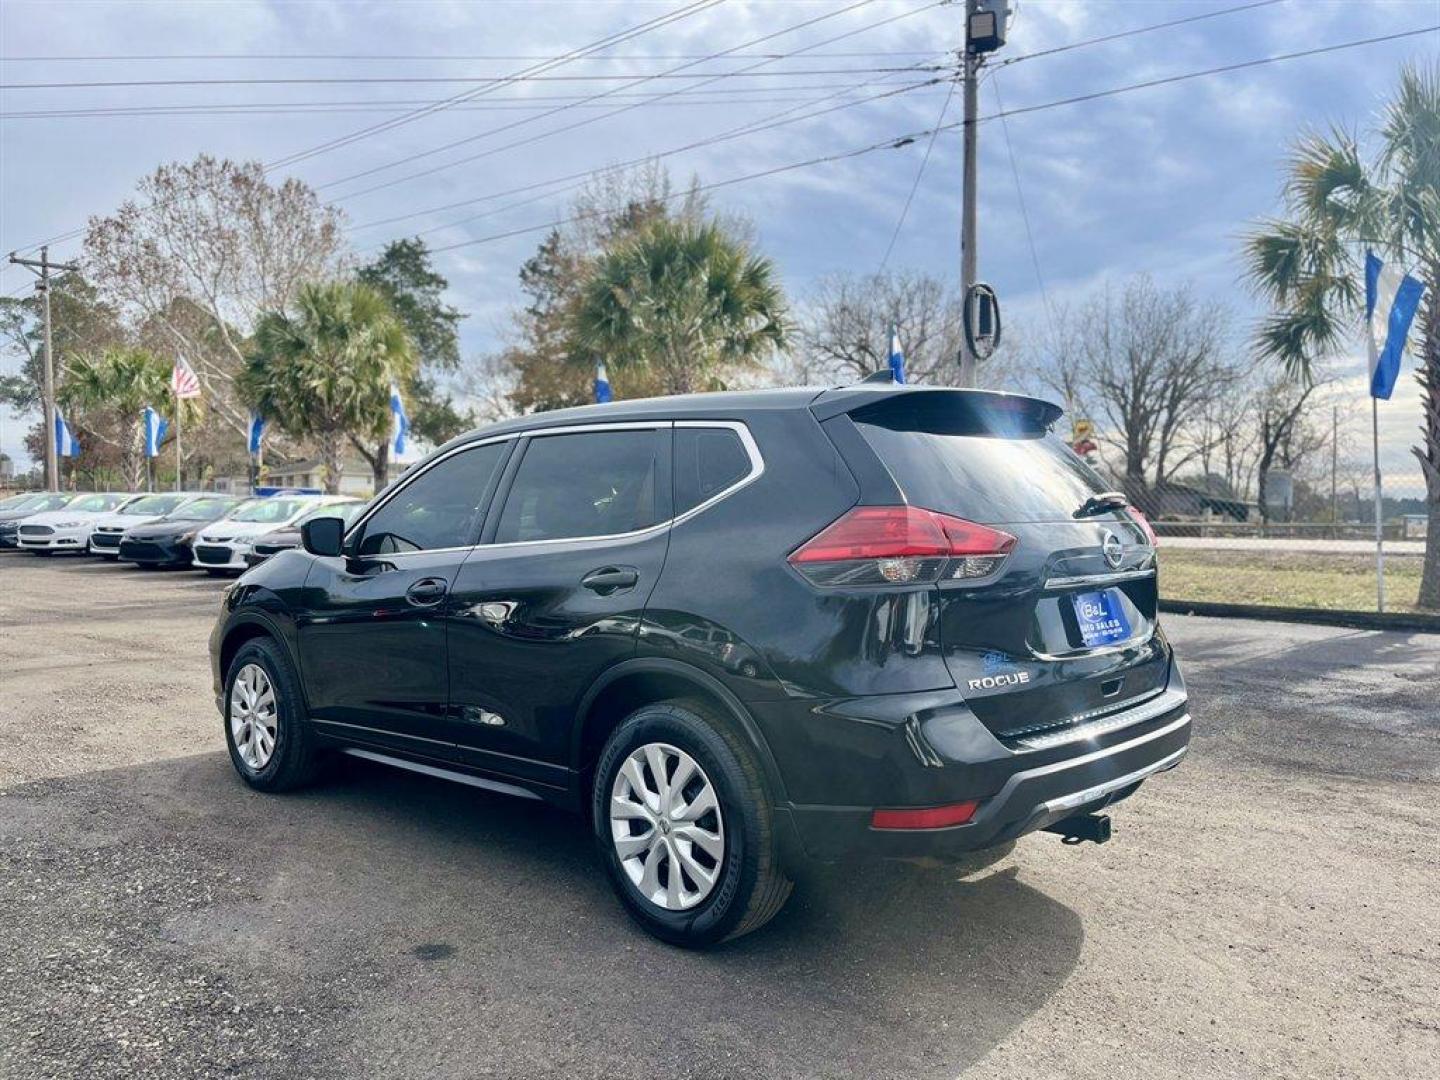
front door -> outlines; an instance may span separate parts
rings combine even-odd
[[[454,758],[457,732],[448,715],[447,626],[442,614],[450,589],[483,524],[483,514],[510,443],[503,441],[464,448],[435,461],[384,499],[347,537],[345,557],[317,559],[306,580],[305,609],[298,623],[298,641],[312,718],[320,725],[346,737],[425,756]]]
[[[566,784],[570,734],[576,706],[597,677],[608,667],[634,654],[640,618],[664,564],[668,544],[670,427],[609,425],[605,428],[532,435],[518,452],[522,455],[482,542],[462,564],[448,603],[451,716],[459,727],[464,759],[471,765],[558,786]]]

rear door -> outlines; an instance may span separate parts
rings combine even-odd
[[[1086,712],[1149,696],[1163,688],[1168,672],[1168,650],[1158,630],[1155,555],[1147,530],[1131,511],[1095,497],[1106,492],[1105,482],[1046,428],[1054,410],[1030,399],[966,392],[935,392],[891,397],[852,412],[849,417],[904,494],[907,503],[1001,530],[1017,538],[1008,558],[994,574],[969,580],[952,576],[940,584],[939,634],[947,666],[979,718],[1000,736],[1062,724]]]
[[[611,425],[532,434],[518,449],[483,541],[460,567],[448,604],[450,712],[467,761],[475,766],[563,787],[574,713],[580,698],[604,669],[634,654],[640,619],[666,559],[670,513],[670,424]]]
[[[347,737],[426,756],[454,757],[457,732],[448,715],[447,627],[442,613],[450,589],[483,524],[483,515],[511,443],[500,441],[462,448],[436,460],[413,478],[406,478],[347,538],[346,556],[316,559],[306,581],[304,607],[297,621],[300,654],[312,718]]]

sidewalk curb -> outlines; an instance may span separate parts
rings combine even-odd
[[[1335,626],[1371,630],[1422,632],[1440,634],[1440,617],[1411,613],[1374,613],[1227,603],[1162,599],[1159,603],[1160,612],[1226,618],[1238,618]]]

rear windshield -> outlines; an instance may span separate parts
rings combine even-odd
[[[968,402],[966,395],[945,393],[891,399],[851,414],[864,438],[888,468],[910,504],[984,523],[1070,520],[1089,496],[1105,491],[1110,486],[1047,427],[1054,411],[1027,410],[1025,399],[992,399]]]

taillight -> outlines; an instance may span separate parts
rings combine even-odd
[[[945,806],[915,809],[873,810],[871,828],[886,830],[920,830],[946,828],[967,823],[971,820],[978,806],[977,802],[969,801]]]
[[[996,572],[1018,540],[1014,536],[989,527],[914,506],[868,506],[853,508],[791,554],[788,561],[815,584],[825,586],[851,586],[922,583],[947,580],[984,578]]]
[[[1153,527],[1146,516],[1137,508],[1133,506],[1126,506],[1125,511],[1142,529],[1146,535],[1152,548],[1158,546],[1158,538]]]

